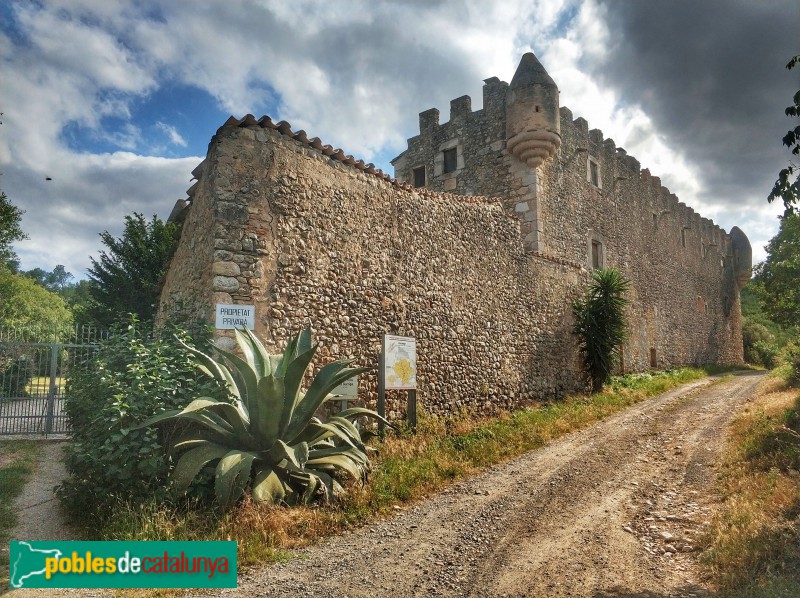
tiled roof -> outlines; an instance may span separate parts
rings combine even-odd
[[[431,199],[455,201],[466,203],[489,204],[501,203],[500,199],[484,196],[462,195],[439,191],[435,191],[426,187],[415,187],[409,183],[399,181],[383,172],[371,163],[366,163],[362,160],[357,160],[351,155],[346,155],[342,149],[335,149],[330,145],[324,145],[318,137],[308,139],[306,132],[302,130],[294,132],[288,122],[282,120],[276,124],[266,115],[257,120],[253,115],[249,114],[240,120],[231,116],[222,126],[234,126],[242,128],[259,128],[272,130],[321,152],[325,156],[351,166],[367,174],[378,177],[397,187]],[[205,160],[192,171],[193,177],[198,180],[187,192],[190,202],[199,183]]]
[[[372,174],[401,187],[412,189],[413,187],[407,183],[402,183],[375,167],[373,163],[366,163],[362,160],[356,160],[352,155],[348,155],[340,148],[335,149],[330,145],[324,145],[318,137],[309,139],[304,130],[292,131],[291,125],[285,120],[275,123],[266,115],[257,120],[251,113],[241,119],[237,119],[232,116],[222,126],[237,126],[243,128],[254,127],[275,130],[284,135],[307,145],[321,152],[332,159],[340,161],[345,164],[350,165],[368,174]]]

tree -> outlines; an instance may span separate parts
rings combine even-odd
[[[11,265],[11,270],[16,271],[16,255],[11,246],[12,242],[23,240],[29,238],[22,230],[20,226],[21,217],[24,212],[10,202],[5,193],[0,191],[0,264]]]
[[[4,326],[15,326],[43,325],[54,330],[68,329],[72,322],[72,313],[60,296],[45,289],[26,276],[14,273],[6,266],[0,265],[0,317],[0,323]]]
[[[66,271],[64,265],[58,264],[52,272],[48,272],[43,269],[38,267],[23,273],[41,286],[52,292],[56,292],[63,295],[71,281],[74,277],[71,273]]]
[[[766,247],[767,259],[755,268],[756,273],[755,278],[763,303],[764,308],[771,319],[786,326],[800,327],[800,213],[790,212],[780,218],[780,226],[777,235],[770,240]]]
[[[768,197],[769,202],[781,197],[785,206],[785,214],[793,212],[795,204],[800,204],[800,166],[790,162],[789,166],[781,170],[778,177]],[[800,124],[788,131],[782,140],[783,144],[788,147],[793,155],[800,155]],[[793,97],[794,104],[785,108],[785,115],[792,117],[800,117],[800,90],[798,90]],[[800,62],[800,55],[795,55],[785,67],[790,70]]]
[[[88,269],[90,282],[94,283],[89,288],[93,302],[89,312],[99,324],[108,326],[133,313],[142,321],[152,320],[155,314],[161,282],[177,242],[177,224],[162,221],[155,214],[149,224],[140,213],[135,213],[125,217],[125,226],[121,239],[114,238],[107,230],[100,234],[103,243],[108,249],[108,253],[101,251],[99,261],[91,257],[92,267]]]
[[[584,298],[577,300],[573,303],[573,313],[575,317],[573,332],[578,338],[579,346],[595,392],[599,391],[612,374],[615,360],[621,346],[627,337],[627,328],[624,311],[629,301],[623,296],[631,284],[618,270],[611,268],[594,270],[592,281]]]

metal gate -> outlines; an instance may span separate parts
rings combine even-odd
[[[95,327],[81,325],[71,329],[57,328],[46,326],[0,327],[0,435],[21,434],[69,434],[69,427],[64,408],[65,387],[70,373],[81,367],[99,346],[99,341],[107,337],[107,333]]]

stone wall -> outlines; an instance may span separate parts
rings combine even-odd
[[[360,365],[375,367],[383,333],[406,335],[417,338],[419,395],[421,404],[433,413],[465,408],[484,412],[513,407],[528,399],[555,397],[584,386],[571,334],[570,303],[589,277],[586,269],[526,254],[520,238],[519,221],[494,200],[412,190],[348,166],[274,130],[230,124],[219,130],[198,173],[200,181],[193,189],[181,239],[162,293],[161,317],[178,309],[212,320],[214,303],[251,303],[256,305],[256,334],[274,350],[282,349],[288,337],[310,323],[321,346],[316,367],[335,358],[354,357]],[[376,376],[361,376],[361,393],[368,404],[376,405]],[[398,396],[386,396],[389,414],[399,416]],[[233,340],[221,331],[219,342],[229,347]],[[215,275],[192,278],[193,269]]]
[[[525,55],[511,86],[495,78],[485,80],[483,108],[473,112],[467,95],[451,101],[450,121],[440,124],[436,108],[420,113],[420,134],[409,140],[409,148],[393,161],[398,181],[282,122],[231,118],[213,137],[207,158],[193,173],[199,180],[189,191],[190,205],[174,215],[183,221],[182,236],[162,291],[160,314],[212,320],[215,303],[255,304],[257,334],[274,351],[280,351],[289,337],[310,323],[321,346],[316,367],[335,358],[352,357],[361,365],[375,368],[384,333],[416,337],[420,403],[431,412],[447,412],[463,408],[485,412],[516,407],[527,400],[557,397],[586,385],[572,330],[571,302],[585,291],[593,267],[615,266],[632,281],[628,317],[632,334],[624,348],[625,370],[686,364],[742,362],[739,289],[749,276],[749,241],[736,227],[730,235],[680,202],[635,159],[558,103],[557,87],[532,55]],[[360,379],[362,399],[375,406],[376,375]],[[218,345],[232,347],[232,334],[218,330]],[[389,414],[397,418],[402,405],[387,395]],[[423,188],[411,187],[418,168],[424,168]]]
[[[749,276],[749,258],[738,268],[734,245],[726,232],[685,205],[632,157],[581,118],[573,120],[571,111],[563,107],[559,110],[561,145],[554,157],[534,170],[506,151],[506,83],[490,78],[484,87],[484,108],[473,112],[464,111],[471,104],[467,96],[453,100],[449,122],[439,123],[436,109],[420,113],[420,134],[408,140],[408,149],[393,161],[398,180],[414,183],[413,169],[426,167],[426,188],[498,196],[508,212],[519,216],[521,237],[528,254],[573,264],[576,269],[592,268],[592,242],[599,247],[599,265],[618,267],[633,283],[629,316],[632,334],[625,348],[625,367],[633,370],[696,363],[742,363],[742,354],[739,288]],[[443,175],[435,166],[444,148],[458,147],[459,169]],[[750,248],[741,230],[744,252]],[[592,181],[592,163],[597,177]]]

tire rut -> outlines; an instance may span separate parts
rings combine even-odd
[[[713,385],[713,378],[691,383],[634,406],[599,423],[468,479],[386,520],[350,532],[315,547],[297,552],[296,560],[241,575],[239,588],[224,595],[341,597],[376,596],[524,596],[703,596],[706,592],[696,573],[695,538],[708,518],[708,484],[714,479],[713,462],[722,445],[724,426],[741,405],[752,396],[760,378],[758,373],[747,372]]]

